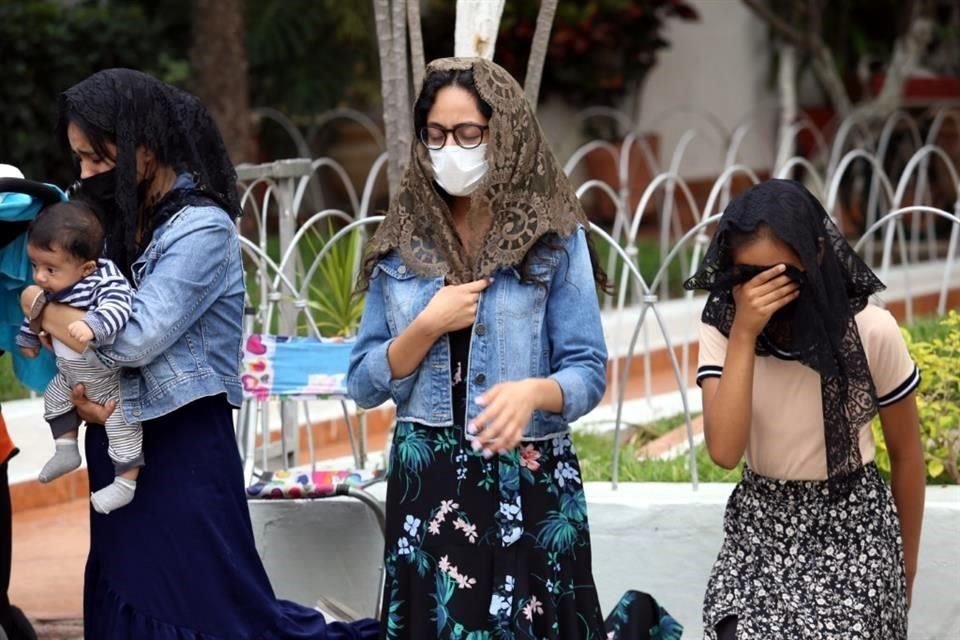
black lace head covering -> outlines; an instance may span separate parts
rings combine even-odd
[[[86,134],[95,150],[102,152],[104,142],[109,141],[117,145],[116,169],[115,212],[106,212],[107,254],[129,277],[130,266],[148,244],[156,227],[165,219],[199,196],[213,201],[235,219],[242,212],[236,187],[236,174],[218,129],[208,111],[196,97],[140,72],[127,69],[109,69],[94,74],[61,94],[59,106],[61,136],[66,144],[66,126],[72,121]],[[136,149],[141,146],[153,151],[159,165],[171,167],[177,174],[187,173],[192,175],[195,188],[172,191],[151,206],[142,200],[149,183],[137,183]]]
[[[728,205],[698,272],[684,283],[687,290],[704,289],[710,292],[701,320],[729,337],[735,313],[733,288],[773,265],[734,265],[731,241],[739,235],[756,233],[762,225],[795,252],[803,266],[803,270],[789,269],[788,274],[801,285],[798,299],[774,315],[757,341],[756,353],[761,356],[773,356],[798,360],[820,374],[828,474],[830,478],[838,478],[860,469],[859,427],[872,419],[877,410],[876,393],[854,316],[865,307],[871,295],[886,287],[853,251],[815,197],[801,183],[790,180],[769,180],[746,191]]]

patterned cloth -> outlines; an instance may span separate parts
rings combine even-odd
[[[396,426],[388,480],[385,596],[382,637],[393,640],[431,638],[477,640],[500,638],[525,639],[678,639],[683,628],[646,594],[629,592],[605,623],[592,576],[590,541],[585,498],[577,458],[569,434],[546,441],[525,444],[511,453],[487,460],[471,449],[460,428],[435,428],[402,422]]]
[[[340,338],[287,337],[255,334],[247,338],[244,348],[241,378],[245,397],[263,401],[271,397],[304,398],[318,398],[341,397],[346,395],[346,378],[353,341]]]
[[[727,616],[736,616],[738,640],[767,640],[773,638],[803,638],[807,640],[905,640],[907,636],[906,582],[900,529],[891,493],[872,462],[851,477],[849,495],[840,497],[830,490],[828,481],[790,481],[770,479],[745,469],[743,479],[729,499],[724,521],[725,539],[706,590],[703,619],[707,640],[716,640],[715,626]]]
[[[314,471],[293,469],[293,470],[268,471],[259,477],[256,482],[246,489],[248,499],[287,499],[328,497],[334,494],[338,486],[343,485],[359,486],[382,475],[381,471],[356,470]]]

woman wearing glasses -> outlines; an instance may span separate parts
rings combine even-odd
[[[608,285],[590,247],[585,217],[572,188],[548,146],[521,88],[501,67],[481,59],[445,59],[431,63],[413,113],[418,136],[399,192],[370,246],[365,266],[366,304],[348,376],[349,393],[365,409],[392,400],[398,407],[387,494],[386,578],[382,636],[389,638],[679,638],[680,628],[649,596],[631,591],[605,623],[593,581],[586,507],[578,461],[569,434],[569,424],[594,408],[604,395],[606,355],[596,291]]]

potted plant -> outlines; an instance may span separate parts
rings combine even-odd
[[[637,113],[643,85],[656,62],[658,52],[670,45],[662,33],[669,20],[695,21],[700,18],[694,7],[684,0],[589,0],[576,3],[559,3],[552,32],[541,84],[541,99],[556,95],[577,110],[597,106],[621,108],[628,99],[631,118]],[[496,60],[518,77],[523,76],[535,27],[539,1],[521,0],[506,5],[498,39]],[[632,214],[644,189],[652,178],[652,171],[638,147],[631,148],[628,215]],[[586,157],[587,173],[619,190],[620,185],[618,169],[609,153],[599,150]],[[585,124],[586,138],[607,140],[620,147],[627,132],[619,124],[608,119],[590,119]],[[613,203],[603,196],[587,208],[597,220],[609,220],[615,213]],[[643,138],[656,158],[659,145],[656,135],[648,134]]]

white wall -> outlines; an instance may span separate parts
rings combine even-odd
[[[698,22],[669,21],[664,35],[671,45],[662,52],[643,89],[639,119],[642,130],[657,132],[660,137],[660,164],[669,168],[673,151],[688,128],[695,127],[703,132],[690,144],[680,166],[680,174],[688,178],[716,177],[722,169],[727,139],[742,122],[751,119],[756,123],[741,147],[739,160],[754,169],[768,170],[773,163],[776,119],[776,87],[768,82],[770,58],[765,27],[739,0],[690,0],[702,17]],[[565,105],[552,101],[540,106],[539,116],[546,133],[562,163],[570,156],[579,142],[576,129],[571,127],[574,111]],[[628,109],[632,101],[625,100]]]
[[[669,22],[665,36],[671,47],[663,51],[644,88],[640,121],[642,128],[657,131],[661,137],[661,163],[669,165],[669,156],[688,127],[697,126],[706,132],[692,143],[681,167],[681,173],[688,177],[716,176],[722,166],[723,152],[718,146],[720,139],[703,116],[684,115],[681,110],[690,107],[699,112],[709,114],[727,134],[748,119],[753,119],[756,127],[744,142],[740,156],[742,162],[755,169],[768,169],[773,161],[776,115],[773,107],[776,103],[775,87],[768,82],[770,58],[765,27],[739,0],[692,0],[701,16],[700,22]]]

